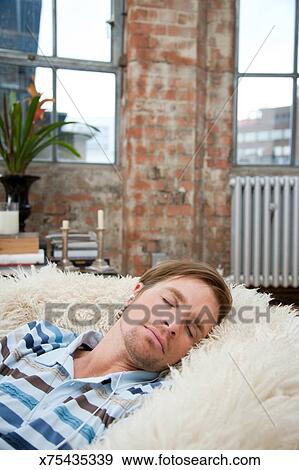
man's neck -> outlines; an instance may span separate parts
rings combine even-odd
[[[92,351],[82,351],[78,349],[75,351],[74,358],[74,377],[77,378],[103,376],[115,372],[136,370],[136,366],[131,362],[123,343],[119,324],[115,324]]]

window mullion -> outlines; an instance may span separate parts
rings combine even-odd
[[[53,56],[56,57],[57,57],[57,0],[52,0],[52,15],[53,23],[52,21],[53,35]]]
[[[111,63],[100,62],[94,61],[90,61],[71,59],[59,58],[44,56],[35,56],[34,60],[30,60],[26,54],[11,54],[0,50],[0,63],[15,65],[38,67],[47,67],[62,68],[74,70],[84,70],[100,72],[112,73],[116,73],[118,68],[117,66]]]
[[[299,0],[296,0],[295,9],[295,31],[294,42],[295,40],[294,47],[294,67],[293,71],[295,75],[293,81],[293,103],[292,126],[292,135],[291,156],[291,160],[290,165],[295,167],[296,163],[296,153],[297,151],[296,146],[297,112],[297,88],[298,66],[298,32],[299,10]]]
[[[54,99],[53,103],[52,122],[56,122],[57,120],[57,99],[56,101],[57,95],[56,76],[56,71],[53,67],[52,69],[53,91],[53,99]],[[57,148],[55,144],[52,148],[52,159],[55,163],[57,160]],[[57,133],[57,131],[53,131],[55,132],[56,135]]]
[[[123,40],[122,35],[122,25],[124,10],[123,0],[111,0],[111,16],[114,21],[111,27],[111,46],[112,48],[111,53],[112,53],[111,62],[117,67],[122,54],[123,43],[122,45]]]
[[[53,26],[53,56],[57,58],[57,0],[52,0],[52,15],[53,23],[52,28]],[[53,92],[53,100],[54,98],[53,104],[52,121],[55,122],[57,121],[57,95],[56,72],[56,68],[52,67]],[[57,147],[55,144],[52,148],[52,160],[57,163]],[[57,134],[57,131],[55,131],[55,134]]]
[[[234,68],[234,83],[233,106],[234,111],[233,130],[233,156],[232,161],[233,165],[238,165],[237,156],[237,146],[238,124],[238,94],[239,76],[238,78],[239,68],[238,64],[239,60],[239,26],[240,4],[240,0],[235,1],[235,48],[234,61],[235,59]]]

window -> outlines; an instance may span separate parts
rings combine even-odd
[[[283,165],[292,166],[299,165],[299,119],[298,115],[299,105],[298,40],[298,24],[297,20],[299,9],[299,0],[242,0],[237,0],[237,30],[235,85],[237,89],[235,96],[235,164],[258,165]],[[260,152],[252,153],[252,141],[250,137],[255,133],[260,146]],[[239,138],[240,133],[243,137]]]
[[[122,0],[1,0],[0,25],[0,108],[2,108],[2,97],[4,93],[13,98],[24,99],[29,96],[27,88],[34,76],[36,88],[43,98],[54,98],[51,102],[45,104],[45,118],[49,123],[58,120],[76,122],[64,127],[61,132],[64,139],[73,145],[82,156],[78,159],[68,152],[54,147],[46,150],[37,159],[47,161],[90,163],[105,163],[110,164],[116,161],[117,147],[116,142],[118,123],[120,76],[120,61],[122,50]],[[86,123],[98,128],[100,132],[95,131],[85,125]]]

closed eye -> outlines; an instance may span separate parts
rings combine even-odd
[[[186,324],[186,329],[189,336],[193,339],[193,335],[189,326],[187,325]]]
[[[164,302],[165,303],[169,306],[172,307],[174,307],[168,300],[163,297],[162,298],[162,299]]]
[[[203,337],[204,334],[204,328],[202,324],[198,323],[196,323],[196,327],[199,332]]]
[[[186,326],[185,324],[187,333],[190,338],[194,339],[194,336],[193,336],[191,328],[190,328],[187,323]],[[168,305],[168,306],[172,308],[175,307],[175,306],[170,303],[166,298],[162,297],[163,302]]]

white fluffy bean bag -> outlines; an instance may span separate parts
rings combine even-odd
[[[256,316],[258,308],[261,314],[267,310],[271,296],[246,288],[242,285],[231,286],[235,309],[246,308],[243,316],[248,322],[241,321],[240,317],[231,315],[213,329],[213,333],[185,358],[180,369],[173,368],[168,376],[171,380],[171,388],[157,389],[145,399],[143,406],[127,418],[111,425],[100,442],[96,442],[90,447],[107,449],[299,449],[299,318],[295,309],[290,306],[272,306],[268,317],[260,316],[258,321],[252,321]],[[123,303],[132,291],[139,278],[128,276],[120,279],[99,277],[87,274],[64,274],[56,269],[55,265],[48,265],[37,272],[33,271],[30,275],[20,272],[17,278],[0,278],[0,336],[26,322],[44,316],[46,302]],[[56,323],[79,332],[84,329],[69,321],[67,314],[57,319]],[[94,327],[106,331],[110,326],[106,316],[102,316]],[[82,310],[82,316],[91,314]]]

